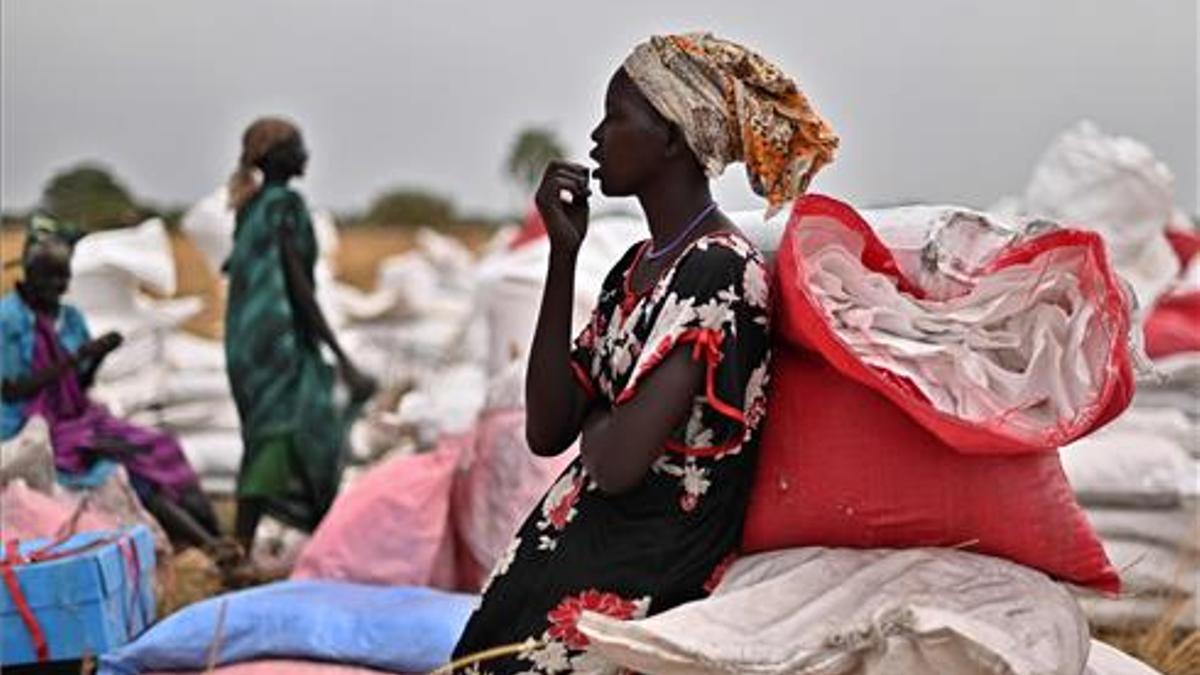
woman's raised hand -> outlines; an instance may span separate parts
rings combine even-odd
[[[552,161],[546,168],[535,197],[535,202],[546,227],[553,251],[574,253],[578,251],[586,235],[588,220],[588,199],[591,194],[589,186],[589,170],[582,165],[561,161]],[[566,195],[570,195],[570,202],[564,201]]]
[[[377,380],[357,369],[348,359],[339,364],[339,373],[347,388],[351,400],[358,404],[370,399],[378,390],[379,386]]]

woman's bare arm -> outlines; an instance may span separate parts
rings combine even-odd
[[[647,376],[632,399],[615,409],[595,409],[589,413],[583,427],[581,450],[584,465],[603,493],[617,494],[637,487],[661,453],[673,430],[684,422],[703,384],[703,364],[692,359],[688,349],[679,348],[675,350]]]

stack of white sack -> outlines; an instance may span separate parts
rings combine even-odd
[[[1088,625],[1071,593],[1039,572],[1001,559],[947,549],[867,550],[800,548],[757,555],[739,560],[731,566],[711,596],[645,619],[622,620],[585,610],[578,622],[578,638],[588,643],[588,652],[569,663],[574,671],[602,672],[615,666],[659,675],[750,673],[804,675],[898,675],[906,673],[1057,675],[1146,675],[1156,671],[1106,645],[1089,639]]]
[[[502,372],[513,362],[526,362],[536,323],[550,251],[549,239],[544,236],[514,247],[504,245],[480,261],[476,275],[477,298],[474,305],[480,310],[479,320],[487,325],[486,371],[490,377]],[[608,271],[633,244],[647,236],[645,226],[638,219],[626,216],[606,216],[593,219],[577,259],[574,312],[572,320],[572,333],[581,329],[588,319]]]
[[[472,334],[483,336],[486,351],[481,372],[486,375],[486,397],[471,425],[473,439],[459,456],[453,486],[451,515],[460,546],[458,557],[460,581],[468,588],[478,588],[509,545],[522,521],[576,454],[573,448],[555,458],[538,458],[529,450],[525,437],[524,382],[528,356],[542,294],[549,253],[549,240],[543,236],[514,246],[511,231],[493,243],[476,271]],[[613,216],[595,218],[578,258],[572,330],[579,330],[589,318],[608,270],[635,242],[645,237],[645,227],[634,219]]]
[[[1084,607],[1095,625],[1114,628],[1152,624],[1171,617],[1179,627],[1193,629],[1199,626],[1196,594],[1200,591],[1200,511],[1197,507],[1197,488],[1200,478],[1196,460],[1199,443],[1195,423],[1178,410],[1132,408],[1109,427],[1060,450],[1064,470],[1113,563],[1120,569],[1124,592],[1118,599],[1083,598]]]
[[[449,237],[425,228],[418,230],[414,249],[382,261],[373,298],[388,300],[375,303],[379,311],[371,315],[353,310],[340,334],[359,367],[377,377],[391,395],[380,396],[353,430],[351,445],[356,463],[367,463],[395,453],[416,452],[433,448],[442,434],[469,431],[484,403],[487,379],[483,369],[483,325],[476,321],[474,305],[476,258],[466,247]],[[355,479],[355,470],[347,473],[347,481]]]
[[[414,440],[413,449],[431,448],[441,434],[468,431],[487,410],[523,408],[522,379],[535,325],[550,246],[545,237],[512,247],[513,229],[499,232],[478,262],[457,242],[428,230],[420,231],[414,251],[388,259],[381,265],[377,293],[389,293],[398,299],[392,310],[371,321],[352,322],[347,329],[356,344],[356,357],[362,359],[365,367],[391,385],[402,385],[408,390],[393,404],[370,412],[366,423],[355,430],[355,447],[373,457],[393,450],[387,445],[402,434]],[[641,224],[627,218],[596,218],[579,256],[573,329],[579,329],[588,318],[609,267],[645,232]]]
[[[474,290],[475,258],[469,250],[455,239],[423,227],[416,234],[416,245],[412,250],[385,259],[379,266],[376,288],[370,295],[340,287],[336,297],[347,317],[346,323],[339,332],[362,369],[380,378],[385,385],[411,382],[429,372],[454,363],[479,360],[479,348],[468,335]]]
[[[153,218],[133,227],[88,234],[77,243],[72,262],[72,283],[63,301],[76,306],[83,314],[94,337],[110,331],[119,331],[124,337],[124,343],[108,356],[99,372],[97,393],[119,410],[126,411],[141,407],[159,395],[163,383],[159,373],[145,367],[162,360],[167,336],[202,308],[198,298],[154,300],[141,291],[146,288],[165,296],[173,295],[176,285],[175,264],[170,240],[161,219]]]
[[[155,300],[142,291],[147,288],[165,297],[175,293],[176,269],[171,243],[161,221],[153,218],[135,227],[89,234],[77,244],[72,265],[73,279],[65,301],[77,307],[83,314],[94,337],[112,330],[124,335],[124,342],[105,359],[90,395],[117,414],[143,424],[171,430],[179,436],[184,450],[209,491],[229,491],[241,450],[236,415],[225,374],[221,344],[188,335],[180,329],[181,324],[202,309],[202,299],[195,297]]]
[[[228,188],[222,185],[194,205],[184,215],[181,221],[181,229],[203,255],[214,277],[218,279],[224,289],[227,280],[222,271],[223,266],[232,251],[236,219],[235,213],[229,206]],[[338,243],[337,231],[330,213],[323,210],[313,209],[310,214],[320,253],[314,272],[318,301],[332,327],[340,326],[344,321],[341,305],[335,301],[336,294],[344,288],[334,279],[332,263],[335,259]]]
[[[1087,599],[1084,607],[1095,624],[1112,627],[1157,621],[1172,612],[1180,626],[1197,627],[1197,585],[1200,581],[1200,427],[1200,352],[1181,352],[1154,361],[1153,372],[1140,379],[1132,407],[1105,429],[1060,451],[1065,471],[1114,563],[1121,569],[1126,593],[1118,600]],[[1152,315],[1157,302],[1168,295],[1200,290],[1200,261],[1194,258],[1185,270],[1167,238],[1168,230],[1192,231],[1191,225],[1173,203],[1173,176],[1148,147],[1134,139],[1109,135],[1087,120],[1058,136],[1041,158],[1021,199],[1007,199],[1007,209],[1034,217],[1050,217],[1075,227],[1094,230],[1104,237],[1118,273],[1129,282],[1137,296],[1142,322]],[[1200,331],[1199,315],[1194,330]]]
[[[362,370],[378,378],[385,388],[403,385],[424,392],[410,398],[403,409],[373,409],[351,434],[354,457],[363,461],[395,448],[406,430],[415,429],[425,437],[436,437],[436,428],[462,426],[479,407],[471,398],[482,399],[482,381],[464,368],[451,378],[455,385],[450,389],[432,375],[456,359],[445,356],[459,348],[470,307],[472,254],[455,241],[426,229],[418,232],[416,249],[387,259],[380,266],[376,291],[364,292],[334,279],[339,238],[329,212],[314,209],[310,213],[320,253],[314,272],[318,303],[342,345]],[[202,446],[208,450],[194,459],[209,489],[220,491],[232,488],[241,455],[241,443],[236,431],[236,413],[230,397],[221,417],[207,426],[186,426],[185,446]],[[214,274],[224,280],[221,268],[232,249],[236,215],[228,206],[228,191],[223,185],[195,205],[183,218],[183,230],[204,255]],[[192,358],[212,351],[194,362],[214,365],[224,379],[224,357],[219,344],[181,335],[177,351]],[[188,374],[192,382],[216,382],[215,372]]]
[[[1165,235],[1174,222],[1187,220],[1174,205],[1173,177],[1168,168],[1158,160],[1147,146],[1131,138],[1108,135],[1090,121],[1083,121],[1056,138],[1041,157],[1022,196],[1003,200],[992,211],[1054,220],[1068,227],[1092,230],[1104,237],[1114,265],[1134,290],[1141,308],[1148,309],[1177,279],[1181,267]]]

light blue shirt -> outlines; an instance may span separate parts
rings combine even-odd
[[[35,315],[14,289],[0,298],[0,379],[7,380],[25,377],[31,374],[35,333]],[[56,324],[56,330],[61,344],[66,351],[74,354],[90,337],[86,322],[81,313],[74,307],[64,304],[60,308]],[[27,419],[27,401],[0,402],[0,439],[6,440],[18,434]]]

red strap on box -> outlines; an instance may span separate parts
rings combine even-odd
[[[44,632],[31,609],[12,568],[15,564],[20,564],[24,561],[20,554],[17,540],[13,539],[5,542],[5,549],[6,557],[0,564],[0,573],[11,598],[33,643],[35,654],[39,663],[49,662],[49,651]]]
[[[49,661],[49,650],[45,635],[21,588],[13,567],[30,563],[43,562],[70,556],[119,540],[120,536],[105,537],[76,548],[57,551],[52,550],[67,540],[70,535],[64,534],[26,556],[21,555],[17,538],[4,541],[5,558],[0,564],[0,574],[11,598],[31,639],[38,662],[43,663]],[[137,571],[140,577],[140,566]]]

